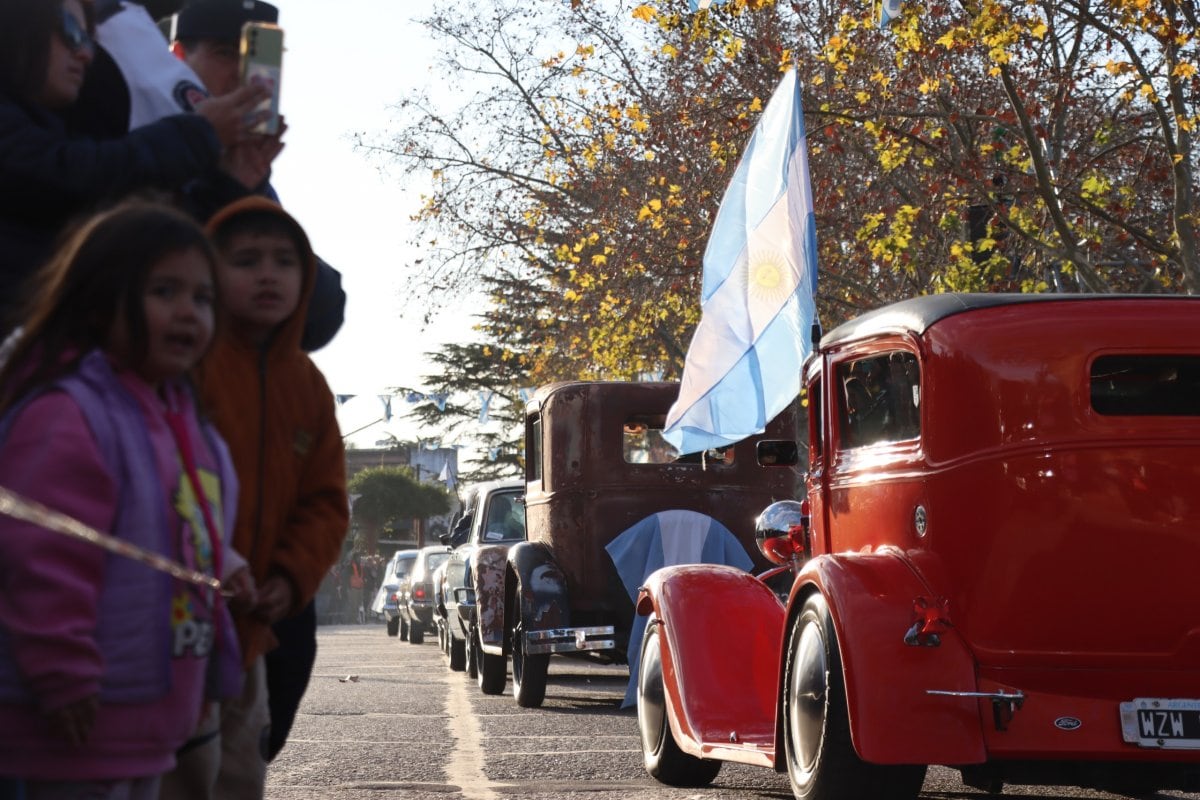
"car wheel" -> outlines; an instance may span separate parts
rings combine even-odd
[[[446,640],[447,636],[445,629],[441,624],[437,624],[438,648],[443,655],[448,655],[448,644]]]
[[[794,795],[799,800],[911,800],[918,796],[924,780],[925,766],[867,764],[858,757],[851,740],[843,673],[836,634],[826,601],[819,593],[807,598],[793,625],[788,645],[784,704],[786,764]]]
[[[499,695],[503,693],[506,682],[507,659],[502,655],[493,655],[484,651],[481,644],[477,642],[477,679],[480,690],[486,695]],[[480,634],[476,632],[476,637],[478,641]]]
[[[397,636],[399,632],[399,627],[400,623],[398,618],[392,618],[387,620],[387,635],[393,637]]]
[[[643,642],[638,682],[637,707],[644,766],[651,777],[670,786],[695,788],[709,785],[717,776],[721,768],[721,761],[698,758],[682,751],[675,740],[671,731],[667,713],[658,625],[653,623],[647,629]]]
[[[525,652],[524,627],[519,622],[512,632],[512,667],[514,695],[519,706],[527,708],[536,708],[541,706],[544,700],[547,682],[549,654],[529,654]]]
[[[472,680],[476,680],[478,676],[479,648],[474,626],[470,626],[467,633],[469,638],[464,641],[464,646],[466,658],[466,670],[468,677]]]
[[[399,618],[399,635],[401,639],[407,641],[409,636],[409,626],[406,620]]]
[[[419,623],[414,623],[409,626],[409,635],[408,640],[411,644],[418,645],[422,644],[424,640],[424,630]]]
[[[449,665],[450,670],[455,671],[463,671],[466,665],[467,658],[466,651],[466,643],[462,640],[456,639],[447,632],[448,645]]]

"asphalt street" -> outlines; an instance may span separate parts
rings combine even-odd
[[[541,709],[521,709],[515,703],[510,682],[502,696],[485,696],[464,673],[450,673],[432,635],[420,646],[386,636],[383,624],[325,626],[319,629],[319,654],[312,681],[286,748],[271,766],[266,796],[270,800],[346,800],[353,798],[427,800],[585,800],[791,800],[787,777],[764,769],[726,764],[712,786],[704,789],[673,789],[654,782],[642,768],[635,709],[619,709],[627,677],[626,668],[597,666],[557,657],[552,659],[546,702]],[[957,772],[934,767],[927,778],[922,797],[931,800],[981,800],[988,795],[961,786]],[[1117,798],[1112,794],[1054,787],[1005,787],[1003,798]],[[1166,792],[1155,798],[1198,797]]]

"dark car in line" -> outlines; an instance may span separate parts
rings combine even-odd
[[[413,644],[422,644],[425,633],[436,633],[433,575],[439,566],[449,557],[450,549],[443,545],[432,545],[417,550],[411,571],[400,581],[397,592],[399,618],[402,629],[407,629],[407,640]]]
[[[525,539],[523,495],[525,483],[518,479],[506,479],[471,485],[466,491],[463,514],[443,540],[454,548],[443,573],[439,611],[442,646],[449,658],[451,671],[467,670],[471,678],[477,678],[477,663],[470,658],[470,644],[475,638],[476,613],[474,576],[477,552],[482,548],[501,555],[512,545]]]

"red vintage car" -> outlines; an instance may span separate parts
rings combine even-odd
[[[869,313],[828,333],[804,368],[810,439],[804,501],[773,505],[759,520],[759,547],[795,573],[786,604],[752,575],[717,565],[668,566],[651,575],[636,602],[650,618],[641,653],[638,711],[645,765],[653,777],[672,785],[706,785],[727,760],[787,771],[797,799],[915,798],[930,763],[955,767],[969,786],[998,791],[1005,783],[1083,786],[1136,795],[1163,789],[1200,789],[1200,314],[1200,298],[1153,296],[936,295],[909,300]]]

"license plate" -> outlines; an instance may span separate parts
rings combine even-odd
[[[1148,748],[1171,749],[1200,749],[1200,700],[1186,699],[1140,698],[1120,704],[1122,732],[1124,741]]]

